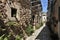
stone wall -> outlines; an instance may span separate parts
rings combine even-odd
[[[60,4],[60,0],[54,0],[50,3],[52,4],[50,8],[51,8],[50,17],[51,17],[50,20],[52,29],[54,32],[54,33],[58,34],[60,40],[60,27],[59,16],[60,12],[59,14],[60,9],[59,11]]]
[[[16,21],[16,18],[22,24],[25,25],[27,23],[28,25],[29,23],[33,23],[33,22],[31,22],[31,19],[33,19],[32,17],[33,14],[35,17],[33,21],[35,22],[35,25],[39,23],[40,18],[39,18],[40,17],[39,15],[41,11],[41,8],[40,7],[42,6],[38,5],[38,3],[37,3],[38,6],[37,6],[37,8],[35,8],[33,10],[31,10],[32,9],[31,7],[32,4],[31,4],[31,1],[30,0],[1,0],[0,2],[2,3],[0,3],[0,6],[2,5],[3,7],[2,8],[0,7],[1,9],[0,10],[3,11],[3,13],[1,12],[2,14],[5,15],[6,18],[4,19],[4,22],[8,22],[8,21]],[[12,12],[14,14],[12,18]],[[35,12],[32,12],[33,10],[35,10]],[[16,13],[14,12],[13,11],[16,11]],[[14,10],[12,11],[12,9]],[[4,9],[5,9],[5,12]],[[17,9],[15,10],[15,9]],[[40,9],[39,9],[40,8]],[[15,13],[15,14],[14,13]]]

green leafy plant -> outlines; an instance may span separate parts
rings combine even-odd
[[[8,40],[8,37],[5,37],[4,40]]]
[[[3,38],[5,34],[4,33],[1,37],[0,35],[0,40],[3,40]]]
[[[34,31],[33,28],[33,26],[29,24],[27,28],[26,27],[26,32],[29,37]]]
[[[21,36],[17,35],[16,34],[16,39],[14,40],[21,40]]]
[[[43,26],[43,22],[41,22],[40,26]]]
[[[42,25],[43,27],[43,22],[42,22],[38,25],[40,26],[36,26],[36,29],[39,29]]]

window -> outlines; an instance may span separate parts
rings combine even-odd
[[[33,14],[32,17],[33,21],[35,17]]]
[[[45,20],[45,17],[44,18]]]
[[[32,3],[32,6],[36,5],[34,4],[36,3]]]
[[[11,8],[11,17],[16,17],[17,9],[13,8]]]

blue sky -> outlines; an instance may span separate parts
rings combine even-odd
[[[41,0],[42,6],[42,8],[43,12],[47,12],[47,10],[48,0]]]

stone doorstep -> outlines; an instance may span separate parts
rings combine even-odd
[[[37,30],[32,34],[33,35],[29,37],[25,40],[38,40],[36,39],[35,39],[38,35],[43,29],[45,26],[45,22],[44,25]]]

